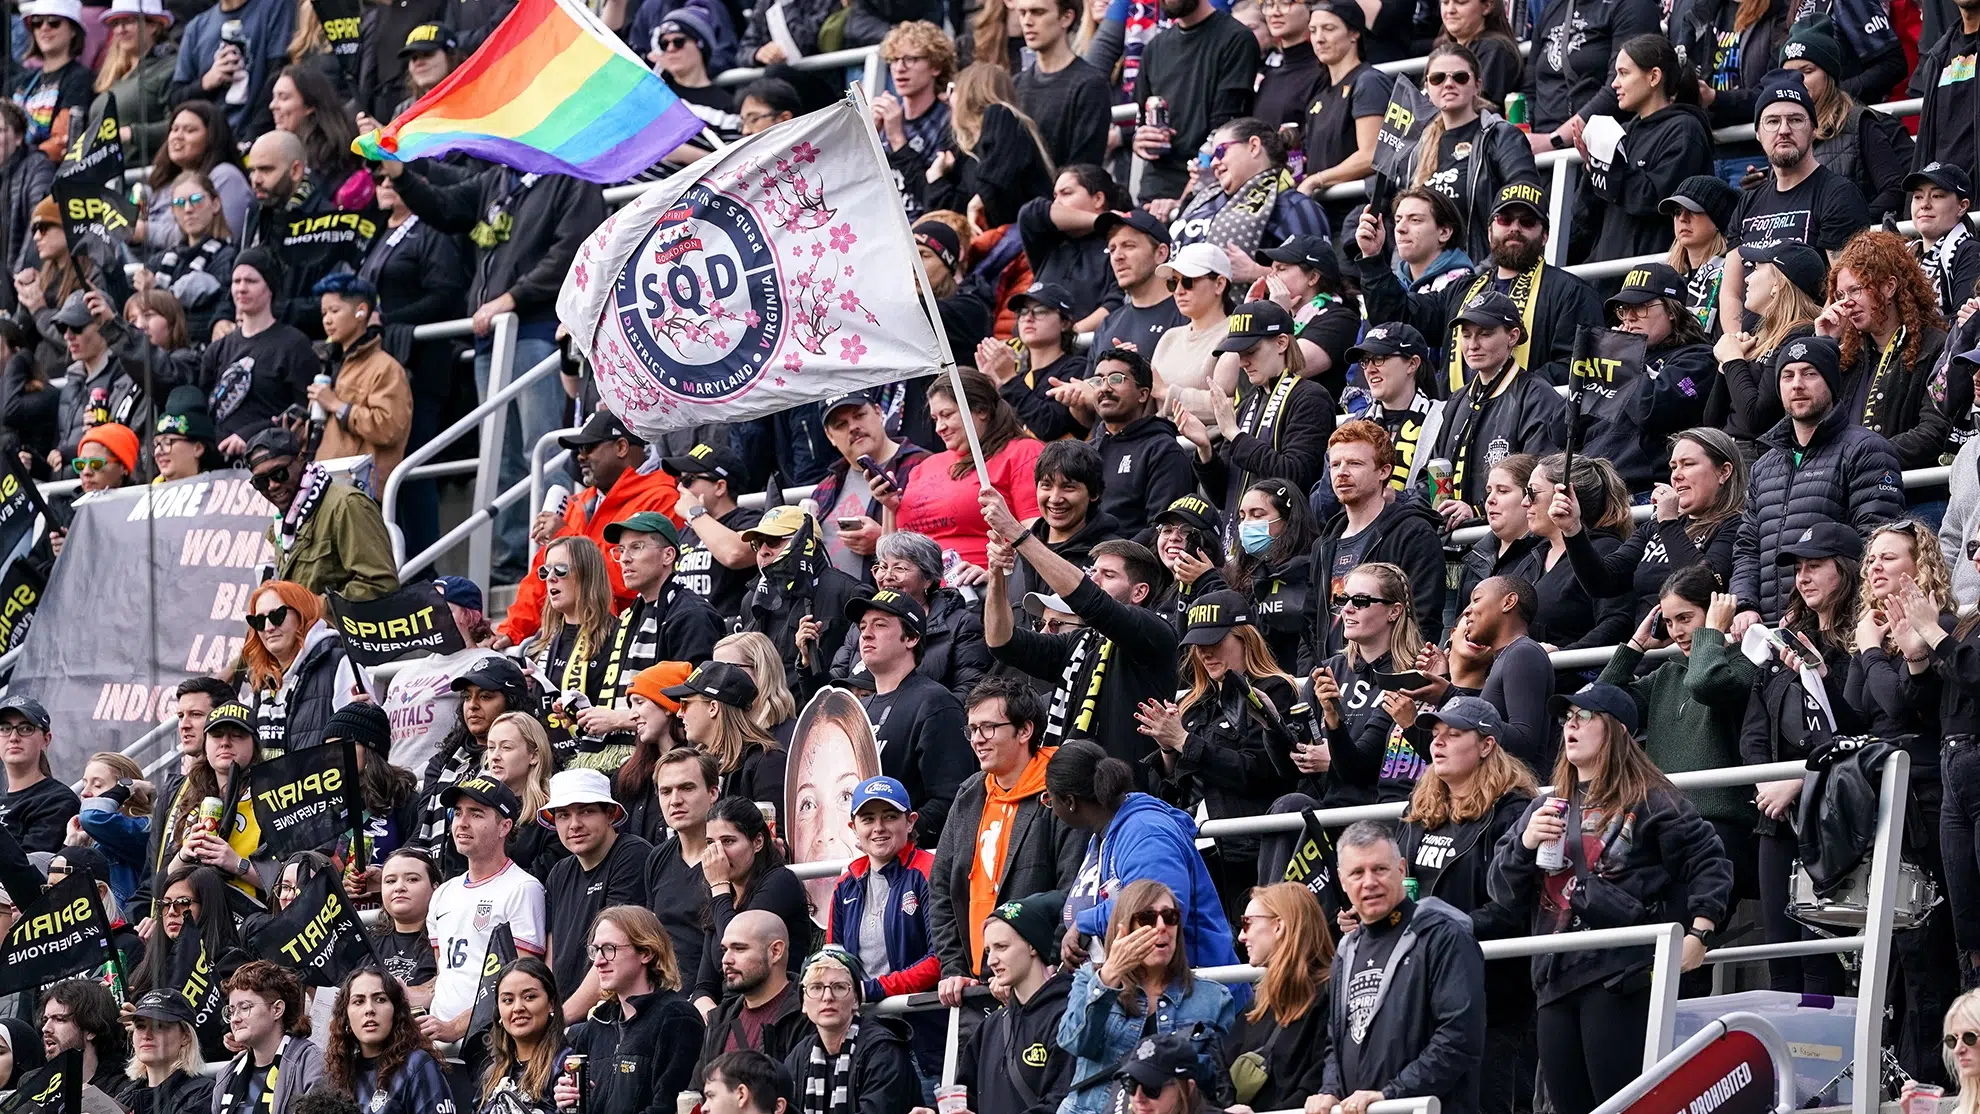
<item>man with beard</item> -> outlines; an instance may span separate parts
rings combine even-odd
[[[886,414],[871,391],[855,391],[826,400],[820,411],[826,435],[839,454],[811,495],[819,509],[824,547],[833,567],[859,580],[870,580],[875,548],[884,531],[879,520],[886,510],[896,509],[913,469],[929,453],[915,444],[896,441],[888,435]],[[867,463],[876,467],[878,476],[868,472]]]
[[[765,632],[779,648],[791,687],[801,702],[829,679],[830,656],[845,640],[850,624],[845,613],[848,602],[869,592],[864,585],[836,569],[822,557],[817,520],[799,507],[786,505],[770,509],[757,524],[741,532],[742,541],[752,549],[761,578],[744,603],[741,630]]]
[[[1094,221],[1094,234],[1105,237],[1107,259],[1115,280],[1123,293],[1124,301],[1108,315],[1095,334],[1089,351],[1099,354],[1117,346],[1132,347],[1151,358],[1163,331],[1187,324],[1157,272],[1170,258],[1172,243],[1167,224],[1145,211],[1101,213]],[[1093,361],[1097,374],[1098,357]]]
[[[319,300],[313,291],[317,282],[334,270],[355,270],[378,225],[375,213],[339,213],[332,196],[309,176],[303,142],[292,133],[275,129],[260,136],[249,150],[248,171],[255,198],[242,228],[236,231],[235,246],[242,251],[259,246],[274,254],[281,265],[272,305],[273,318],[314,338],[323,337]],[[216,340],[236,327],[236,308],[230,298],[217,308],[213,334]],[[334,227],[317,229],[312,226],[320,218],[335,216]]]
[[[1799,241],[1834,254],[1856,233],[1873,223],[1862,193],[1847,178],[1820,164],[1814,153],[1814,103],[1798,71],[1780,71],[1761,92],[1756,113],[1756,132],[1768,158],[1772,174],[1758,186],[1744,192],[1725,235],[1729,246],[1719,299],[1721,320],[1731,322],[1743,319],[1745,268],[1740,265],[1743,248],[1768,248],[1784,241]]]
[[[1208,0],[1160,0],[1161,16],[1174,22],[1156,35],[1143,50],[1132,103],[1144,105],[1151,96],[1163,97],[1169,110],[1167,127],[1139,126],[1131,140],[1135,159],[1130,180],[1131,192],[1139,202],[1180,197],[1186,187],[1188,163],[1213,130],[1251,110],[1260,58],[1259,43],[1249,29]]]
[[[266,535],[275,552],[274,579],[297,582],[319,595],[334,592],[351,600],[364,601],[389,595],[400,587],[390,537],[377,504],[357,488],[332,478],[319,464],[304,465],[301,446],[293,434],[282,428],[268,428],[253,437],[244,450],[251,485],[273,505],[278,516],[267,528]]]
[[[1558,450],[1563,432],[1564,402],[1551,385],[1522,366],[1518,354],[1527,337],[1515,301],[1493,290],[1473,297],[1457,316],[1461,359],[1465,370],[1465,385],[1446,403],[1444,424],[1433,456],[1453,461],[1453,497],[1436,508],[1448,527],[1479,519],[1489,474],[1504,457],[1520,453],[1542,456]]]
[[[787,966],[788,934],[781,918],[765,910],[747,910],[737,913],[724,930],[721,943],[722,1001],[706,1018],[707,1028],[693,1084],[700,1089],[708,1065],[726,1052],[755,1049],[780,1060],[811,1026],[803,1014],[799,987],[790,978]]]
[[[1980,56],[1980,0],[1953,0],[1959,16],[1959,26],[1951,26],[1918,60],[1908,93],[1923,98],[1914,157],[1920,170],[1926,163],[1939,162],[1970,169],[1980,160],[1980,123],[1976,120],[1974,79]]]
[[[1171,420],[1150,412],[1154,371],[1143,353],[1124,346],[1099,349],[1091,378],[1078,381],[1086,414],[1076,405],[1073,412],[1079,420],[1099,422],[1090,440],[1101,456],[1103,484],[1099,509],[1116,521],[1120,536],[1134,538],[1147,528],[1154,512],[1195,489],[1195,476],[1188,454],[1177,442],[1178,431]]]
[[[1509,297],[1515,307],[1521,335],[1516,355],[1520,366],[1531,370],[1546,383],[1566,385],[1577,327],[1601,322],[1601,303],[1594,288],[1577,276],[1542,261],[1549,223],[1542,189],[1526,182],[1511,182],[1500,189],[1490,232],[1491,262],[1478,268],[1469,282],[1455,282],[1436,292],[1405,292],[1389,264],[1385,225],[1378,211],[1365,211],[1354,235],[1366,319],[1412,324],[1425,338],[1447,338],[1445,390],[1456,392],[1467,379],[1456,323],[1460,309],[1488,291]]]
[[[1736,640],[1757,620],[1772,621],[1782,615],[1794,590],[1795,566],[1787,552],[1806,532],[1824,523],[1843,523],[1863,533],[1904,513],[1905,502],[1896,450],[1883,436],[1854,422],[1837,401],[1842,393],[1843,376],[1839,343],[1830,337],[1812,336],[1791,340],[1776,353],[1775,372],[1786,417],[1761,439],[1766,451],[1752,466],[1748,497],[1735,541],[1731,590],[1741,604],[1730,633]]]
[[[620,610],[607,655],[601,690],[592,706],[577,713],[577,721],[587,737],[620,734],[609,742],[631,745],[636,716],[631,707],[631,683],[636,673],[664,661],[696,663],[711,659],[716,642],[727,633],[727,622],[705,599],[679,585],[675,572],[680,543],[677,527],[665,514],[642,510],[604,527],[603,538],[627,588],[637,594],[634,602]]]
[[[611,412],[601,409],[573,436],[558,438],[558,444],[575,455],[584,487],[570,497],[560,514],[549,509],[538,514],[529,532],[536,551],[530,565],[532,570],[542,565],[542,549],[557,537],[581,535],[589,538],[607,553],[615,542],[607,538],[607,527],[645,511],[671,517],[679,494],[673,477],[646,461],[646,441],[631,433]],[[539,630],[546,582],[531,574],[518,581],[517,597],[499,628],[498,649],[520,643]],[[635,602],[639,593],[626,585],[619,562],[607,561],[615,610],[624,610]]]

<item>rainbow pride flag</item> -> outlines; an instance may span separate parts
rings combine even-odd
[[[384,127],[355,139],[352,149],[365,159],[407,161],[459,151],[527,172],[564,174],[603,184],[625,182],[701,131],[703,124],[663,82],[577,0],[522,0],[481,47],[435,88]]]

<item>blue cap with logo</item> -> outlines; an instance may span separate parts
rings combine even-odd
[[[851,813],[856,816],[867,804],[877,801],[889,804],[904,814],[912,812],[908,792],[901,782],[891,777],[880,775],[865,780],[856,787],[852,798]]]

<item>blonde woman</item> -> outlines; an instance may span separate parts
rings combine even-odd
[[[545,548],[543,561],[534,573],[546,584],[540,629],[522,645],[524,658],[541,674],[552,707],[546,719],[556,742],[571,739],[577,732],[576,720],[565,711],[563,695],[581,692],[588,699],[595,699],[602,688],[604,668],[616,619],[612,610],[612,589],[603,554],[590,538],[574,536],[555,539]]]
[[[716,643],[712,660],[733,665],[742,670],[755,685],[756,695],[749,709],[749,718],[758,728],[774,737],[780,747],[788,747],[795,724],[797,702],[788,685],[780,654],[767,635],[753,631],[728,635]]]
[[[1413,712],[1414,704],[1399,693],[1386,693],[1377,685],[1375,674],[1411,669],[1426,644],[1416,620],[1412,588],[1405,570],[1390,562],[1368,562],[1355,567],[1328,601],[1339,626],[1343,649],[1311,673],[1314,712],[1321,720],[1328,742],[1316,746],[1298,745],[1289,754],[1303,791],[1331,806],[1405,800],[1426,763],[1403,739],[1395,717],[1406,704]]]
[[[1311,889],[1299,883],[1284,882],[1252,889],[1239,930],[1252,965],[1266,969],[1250,1009],[1241,1015],[1223,1049],[1237,1099],[1252,1111],[1297,1108],[1306,1096],[1320,1091],[1331,996],[1330,974],[1335,947],[1324,913]]]
[[[144,777],[142,769],[132,758],[116,752],[92,753],[84,768],[82,812],[68,822],[67,846],[97,846],[110,861],[112,890],[120,903],[129,900],[144,869],[156,790]]]
[[[1958,1096],[1954,1114],[1980,1114],[1980,990],[1968,990],[1953,1001],[1947,1010],[1943,1021],[1942,1054],[1947,1073],[1957,1085]],[[1915,1083],[1906,1086],[1899,1102],[1908,1102]]]
[[[204,1074],[193,1005],[175,989],[157,989],[142,996],[122,1019],[131,1031],[132,1056],[125,1072],[131,1082],[117,1094],[119,1102],[157,1114],[205,1114],[212,1101],[213,1080]]]
[[[1784,416],[1772,366],[1774,352],[1791,338],[1813,334],[1815,322],[1827,301],[1828,259],[1818,250],[1800,242],[1786,241],[1767,249],[1739,248],[1726,259],[1720,302],[1720,322],[1729,330],[1714,344],[1714,355],[1722,367],[1721,383],[1708,401],[1704,422],[1724,429],[1744,445],[1752,445]],[[1742,320],[1742,310],[1759,315],[1761,324],[1752,332],[1732,331],[1733,324]],[[1742,262],[1754,264],[1742,283],[1738,281]]]
[[[1496,707],[1480,697],[1452,696],[1441,709],[1418,717],[1431,730],[1430,765],[1418,779],[1398,833],[1398,844],[1420,897],[1435,896],[1472,917],[1475,936],[1482,939],[1522,935],[1522,923],[1491,902],[1486,888],[1496,846],[1516,826],[1538,789],[1529,767],[1506,752],[1497,739],[1504,729]],[[1529,1039],[1534,1004],[1529,961],[1512,959],[1486,963],[1486,1051],[1480,1076],[1480,1110],[1514,1110],[1515,1079],[1512,1066],[1531,1059]]]
[[[1471,259],[1489,259],[1491,212],[1501,187],[1509,182],[1538,180],[1532,149],[1519,129],[1494,112],[1483,92],[1480,60],[1471,48],[1452,42],[1435,46],[1427,57],[1423,91],[1437,111],[1418,140],[1411,185],[1431,187],[1451,199],[1463,215],[1464,242],[1452,246],[1462,248]]]
[[[1141,733],[1155,742],[1153,795],[1182,810],[1218,818],[1264,814],[1281,792],[1283,779],[1272,755],[1289,750],[1293,740],[1282,718],[1296,700],[1293,679],[1281,670],[1268,644],[1252,621],[1253,605],[1242,593],[1221,589],[1194,599],[1187,610],[1188,626],[1182,640],[1190,687],[1180,702],[1147,699],[1134,713]],[[1259,839],[1243,837],[1221,840],[1207,858],[1230,921],[1239,921],[1249,883],[1258,877]]]
[[[720,769],[720,795],[744,797],[751,801],[783,802],[784,798],[786,757],[781,745],[752,718],[752,708],[759,694],[745,669],[717,660],[699,666],[682,684],[662,690],[663,695],[680,702],[680,721],[691,745],[716,758]]]
[[[1937,770],[1941,727],[1930,706],[1921,703],[1904,679],[1906,658],[1919,656],[1924,648],[1904,630],[1894,629],[1895,613],[1904,607],[1899,592],[1913,587],[1940,612],[1939,626],[1949,631],[1956,626],[1959,609],[1951,589],[1951,578],[1934,531],[1918,519],[1905,518],[1876,527],[1866,540],[1857,595],[1855,635],[1844,698],[1868,719],[1868,731],[1877,738],[1913,737],[1913,766]],[[1929,820],[1936,820],[1937,802],[1918,801],[1912,806],[1923,810]]]
[[[174,19],[159,0],[115,0],[103,19],[111,37],[98,68],[94,88],[98,94],[111,93],[126,158],[132,166],[148,162],[165,138],[171,116],[167,96],[179,50],[168,34]]]
[[[1051,196],[1055,170],[1037,126],[1018,106],[1010,72],[990,62],[976,62],[959,73],[950,100],[955,149],[938,154],[928,169],[927,207],[964,210],[974,225],[987,229],[1014,223],[1020,206],[1032,197]]]
[[[509,857],[541,879],[547,877],[549,867],[562,857],[560,844],[553,831],[533,821],[549,798],[549,781],[557,766],[548,732],[536,717],[520,712],[507,712],[497,717],[489,727],[483,769],[513,791],[523,806],[520,815],[528,821],[516,823],[508,841]]]

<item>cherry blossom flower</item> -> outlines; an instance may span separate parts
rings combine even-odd
[[[860,357],[867,353],[868,349],[861,341],[861,337],[856,334],[850,337],[841,338],[841,357],[845,362],[857,364]]]
[[[860,305],[857,293],[849,289],[841,294],[839,301],[842,311],[851,312]]]
[[[816,147],[807,141],[799,143],[792,148],[792,159],[799,164],[815,162],[819,153]]]
[[[755,328],[760,324],[761,318],[757,311],[750,309],[743,316],[743,320],[746,327],[751,328]]]
[[[804,365],[802,359],[797,352],[788,352],[783,358],[783,366],[786,371],[795,372],[802,370]]]
[[[830,231],[831,246],[833,250],[842,253],[849,251],[857,242],[858,238],[851,228],[850,223],[834,226]]]

